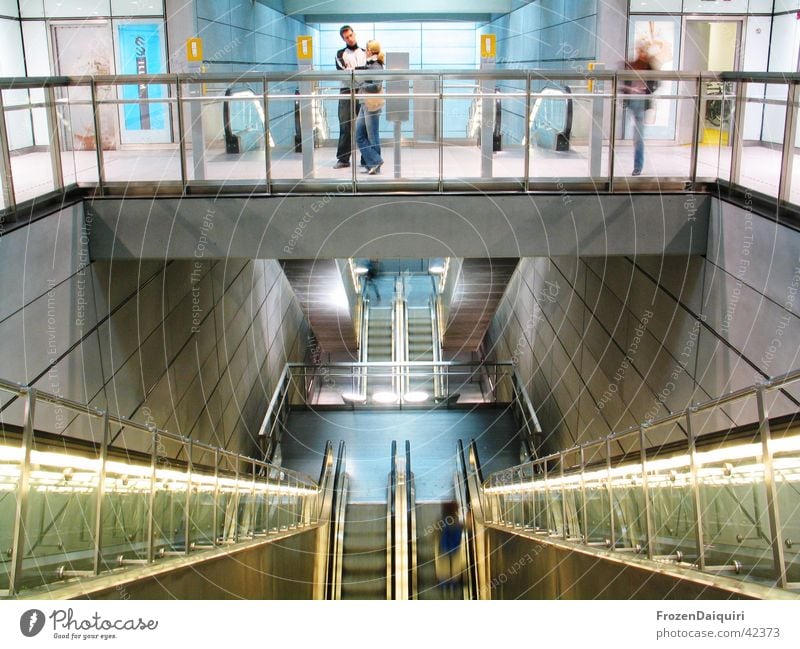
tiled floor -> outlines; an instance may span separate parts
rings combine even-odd
[[[168,149],[140,149],[103,152],[105,177],[108,182],[140,182],[155,183],[181,180],[179,149],[172,147]],[[403,147],[396,162],[393,147],[385,144],[383,152],[385,162],[381,175],[369,176],[359,167],[355,176],[360,184],[396,178],[407,180],[439,178],[439,157],[437,148]],[[587,147],[576,144],[571,151],[560,153],[531,148],[530,175],[533,180],[565,181],[591,178]],[[207,154],[203,179],[223,183],[262,183],[266,176],[264,151],[235,155],[213,152]],[[774,197],[777,193],[781,151],[754,145],[743,149],[740,185]],[[43,151],[11,157],[16,199],[19,203],[52,190],[53,184],[49,154]],[[643,177],[685,178],[689,176],[690,150],[688,146],[648,144]],[[481,179],[480,150],[474,146],[445,146],[442,152],[443,179]],[[74,151],[61,154],[65,182],[97,182],[97,159],[95,151]],[[731,147],[700,146],[698,157],[698,176],[728,179]],[[308,179],[352,181],[352,168],[334,169],[335,149],[327,147],[314,150],[314,173]],[[302,154],[271,149],[271,167],[273,180],[302,180]],[[524,148],[503,150],[494,155],[492,177],[497,178],[520,178],[524,176]],[[616,147],[615,168],[619,177],[628,177],[632,168],[632,147],[626,141]],[[800,205],[800,159],[793,166],[792,202]],[[604,147],[596,175],[604,179],[608,169],[608,148]],[[197,179],[190,153],[187,170],[190,179]]]

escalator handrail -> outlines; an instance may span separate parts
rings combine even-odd
[[[416,532],[415,507],[411,467],[410,440],[405,440],[405,446],[406,466],[405,464],[407,506],[406,510],[407,522],[407,539],[408,563],[408,595],[409,599],[417,599],[416,586]]]
[[[346,446],[343,440],[339,443],[339,450],[334,481],[334,502],[332,508],[336,518],[333,533],[332,553],[334,557],[331,576],[332,590],[332,599],[341,599],[341,585],[343,558],[343,535],[345,520],[347,489],[346,458]]]
[[[393,599],[396,591],[396,556],[395,552],[396,538],[396,530],[395,526],[396,508],[395,504],[397,488],[397,444],[393,439],[391,449],[391,467],[389,479],[389,490],[387,508],[388,531],[387,536],[387,569],[388,573],[387,588],[387,599]]]
[[[477,598],[479,592],[477,560],[477,550],[474,537],[475,531],[475,518],[473,514],[472,499],[470,492],[467,468],[462,441],[458,439],[457,444],[458,471],[461,490],[465,507],[464,518],[464,539],[466,546],[467,563],[466,567],[470,586],[470,594],[473,598]]]
[[[340,441],[335,461],[333,455],[333,443],[329,440],[325,445],[325,453],[320,481],[322,497],[320,503],[320,519],[324,516],[326,508],[329,524],[328,535],[325,541],[325,551],[327,555],[327,560],[325,568],[325,599],[332,599],[336,586],[337,572],[338,540],[340,528],[343,522],[339,507],[341,496],[338,492],[341,488],[342,477],[345,473],[344,461],[346,448],[344,441]]]

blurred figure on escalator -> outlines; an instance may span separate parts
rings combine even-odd
[[[459,592],[462,587],[461,579],[463,570],[462,547],[464,528],[461,518],[458,504],[454,501],[443,502],[439,536],[436,546],[436,577],[444,599],[459,599],[463,598],[463,593]]]

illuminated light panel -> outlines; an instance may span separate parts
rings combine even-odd
[[[424,391],[410,391],[403,396],[403,401],[407,403],[421,403],[425,401],[429,398],[429,394]]]
[[[380,391],[373,393],[372,398],[375,403],[384,404],[390,404],[397,403],[399,398],[397,394],[393,392],[389,391]]]

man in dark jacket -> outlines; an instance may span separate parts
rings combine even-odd
[[[339,137],[337,151],[337,161],[333,168],[344,168],[349,167],[352,150],[351,131],[351,118],[352,112],[349,82],[340,89],[341,94],[348,96],[340,99],[338,108],[339,128]],[[356,36],[352,28],[348,24],[340,27],[340,35],[345,43],[345,47],[337,51],[335,58],[337,70],[352,70],[366,65],[366,51],[357,45]]]

